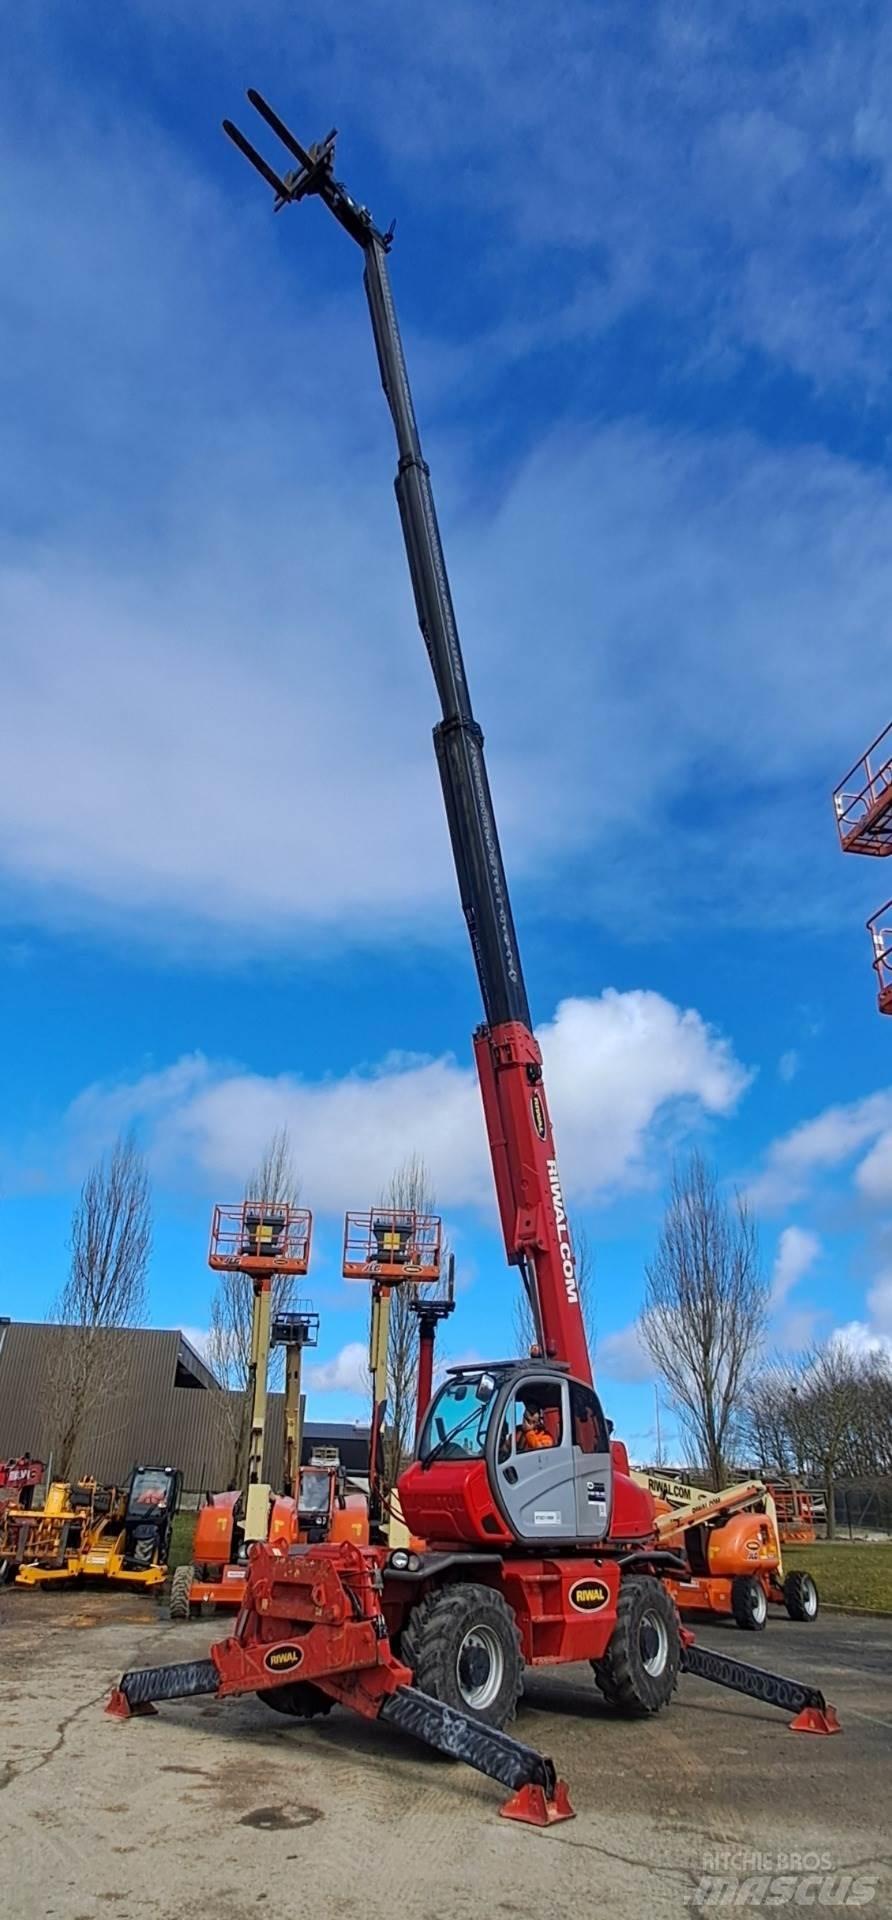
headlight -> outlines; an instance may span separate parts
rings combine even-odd
[[[422,1563],[418,1554],[404,1549],[396,1549],[390,1555],[388,1564],[392,1571],[410,1571],[414,1573],[421,1570]]]

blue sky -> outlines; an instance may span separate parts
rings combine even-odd
[[[693,4],[500,6],[493,0],[367,0],[307,24],[288,7],[95,1],[89,10],[50,5],[15,20],[1,78],[0,375],[7,450],[0,480],[0,958],[5,1094],[0,1121],[0,1311],[39,1316],[64,1276],[69,1215],[83,1170],[123,1124],[134,1126],[152,1164],[156,1210],[152,1321],[207,1326],[206,1232],[212,1202],[237,1196],[271,1129],[289,1123],[318,1230],[309,1285],[322,1314],[317,1411],[358,1412],[365,1300],[339,1279],[339,1215],[372,1200],[404,1153],[423,1151],[458,1255],[463,1293],[447,1339],[453,1355],[506,1348],[513,1292],[496,1237],[469,1040],[480,1011],[448,851],[429,735],[436,709],[405,570],[391,486],[394,461],[354,252],[317,206],[273,218],[263,188],[219,135],[224,113],[250,125],[243,87],[257,85],[307,139],[340,125],[339,172],[382,224],[397,216],[393,277],[492,779],[568,1194],[595,1250],[600,1379],[609,1408],[640,1454],[652,1449],[653,1395],[632,1330],[672,1155],[697,1143],[754,1196],[775,1291],[771,1343],[791,1348],[844,1327],[855,1342],[892,1338],[892,1082],[862,921],[886,896],[882,868],[839,856],[828,792],[881,726],[892,585],[889,379],[892,29],[884,9]]]

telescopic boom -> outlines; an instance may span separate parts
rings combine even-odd
[[[591,1380],[591,1367],[580,1304],[575,1262],[543,1084],[540,1052],[534,1036],[485,762],[483,736],[472,709],[427,465],[423,457],[387,267],[393,229],[384,234],[333,175],[335,133],[306,150],[253,88],[247,98],[299,164],[296,170],[278,175],[229,120],[223,128],[274,191],[276,210],[315,194],[363,252],[365,288],[383,387],[394,424],[399,459],[395,487],[419,622],[429,656],[442,710],[434,739],[462,904],[470,935],[486,1019],[473,1038],[508,1262],[521,1268],[543,1354],[568,1365],[574,1377]]]

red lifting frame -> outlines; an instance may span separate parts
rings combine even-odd
[[[873,964],[878,980],[878,1008],[881,1013],[892,1015],[892,899],[874,914],[867,924],[874,950]]]
[[[347,1279],[375,1279],[393,1282],[409,1281],[413,1283],[434,1281],[439,1278],[441,1255],[441,1219],[437,1216],[419,1213],[411,1209],[379,1207],[363,1212],[347,1212],[345,1223],[343,1274]]]
[[[890,722],[838,786],[833,796],[842,851],[882,857],[892,854],[892,722]]]
[[[279,1202],[246,1200],[235,1205],[219,1205],[214,1208],[208,1262],[212,1269],[238,1271],[261,1277],[275,1273],[302,1275],[308,1272],[313,1215],[307,1210]]]

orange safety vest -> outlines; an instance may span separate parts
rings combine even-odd
[[[527,1431],[521,1427],[516,1433],[516,1451],[535,1450],[554,1447],[554,1440],[547,1431],[534,1429]]]

